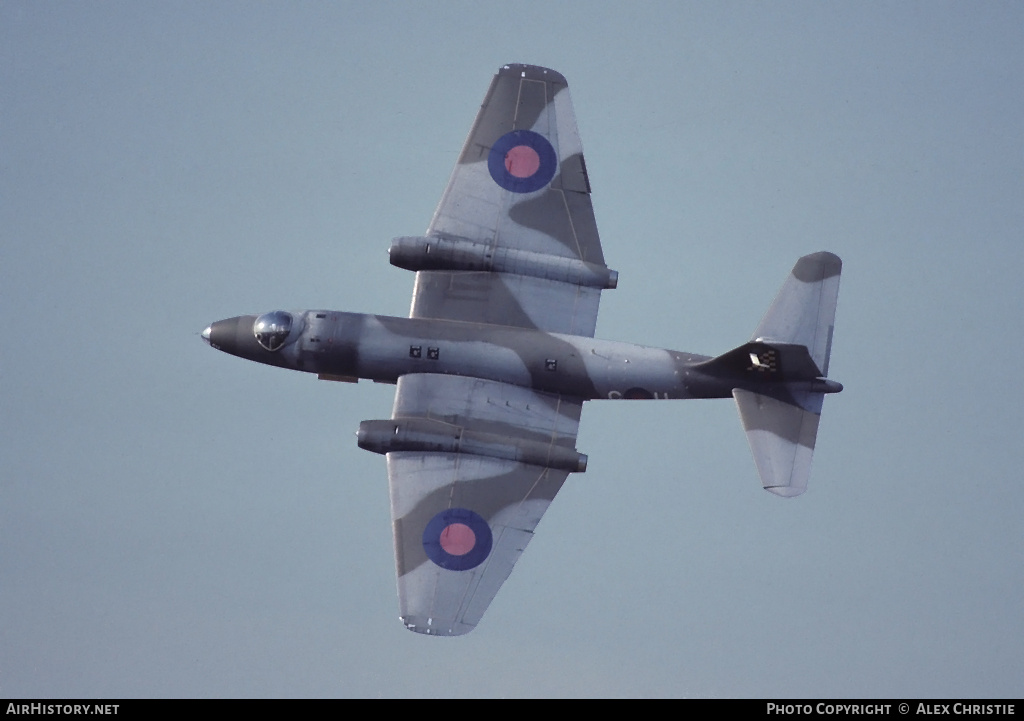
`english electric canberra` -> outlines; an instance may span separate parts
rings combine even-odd
[[[585,400],[735,398],[764,489],[781,496],[795,496],[805,491],[824,397],[843,388],[827,378],[841,268],[838,256],[822,251],[800,258],[748,343],[717,357],[594,339],[600,292],[617,287],[617,273],[606,266],[591,201],[591,189],[566,79],[552,69],[516,64],[503,66],[494,78],[426,234],[392,240],[390,263],[416,273],[409,318],[320,310],[272,312],[217,321],[201,333],[213,348],[253,361],[316,374],[320,379],[353,382],[362,379],[397,384],[392,417],[360,423],[357,445],[387,458],[401,621],[414,632],[436,635],[464,635],[476,626],[533,535],[535,527],[569,474],[585,472],[588,458],[574,447]]]

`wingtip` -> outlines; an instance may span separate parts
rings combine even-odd
[[[407,629],[415,633],[426,635],[446,637],[465,635],[474,629],[474,625],[456,622],[444,622],[437,619],[409,616],[411,617],[399,617]]]
[[[792,274],[798,279],[805,282],[817,282],[827,278],[840,275],[842,270],[842,261],[836,254],[826,251],[822,251],[804,256],[799,259],[793,269]]]
[[[777,496],[785,498],[793,498],[803,494],[806,490],[806,487],[782,486],[767,486],[763,489]]]
[[[500,75],[511,75],[533,80],[542,80],[550,82],[557,82],[563,84],[567,84],[565,77],[560,73],[550,68],[534,65],[519,63],[510,63],[502,66],[497,73]]]

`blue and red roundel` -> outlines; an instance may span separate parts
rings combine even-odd
[[[525,193],[537,191],[547,185],[554,177],[558,164],[557,156],[550,142],[540,134],[527,130],[515,130],[504,135],[495,142],[491,149],[488,159],[488,169],[493,180],[501,187],[514,193]]]
[[[423,546],[427,555],[436,565],[449,570],[462,571],[474,568],[482,563],[490,553],[492,546],[492,534],[488,523],[480,516],[471,510],[460,508],[449,508],[435,515],[427,524],[423,534]]]

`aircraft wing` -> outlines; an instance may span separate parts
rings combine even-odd
[[[601,288],[615,287],[617,275],[606,268],[591,202],[590,185],[565,77],[551,69],[515,64],[502,67],[494,78],[424,239],[439,244],[449,243],[473,250],[491,270],[418,270],[410,317],[438,318],[534,328],[568,334],[594,336]]]
[[[401,618],[407,627],[416,632],[438,635],[461,635],[474,629],[527,545],[537,524],[571,469],[584,470],[586,458],[574,452],[582,401],[491,381],[455,376],[416,374],[399,378],[392,421],[396,435],[401,424],[436,424],[462,445],[459,452],[408,450],[387,453],[387,457]],[[437,437],[426,434],[425,449]]]

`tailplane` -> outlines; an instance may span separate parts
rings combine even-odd
[[[751,342],[714,360],[746,363],[747,379],[752,372],[764,379],[763,384],[745,384],[732,390],[763,486],[768,491],[784,497],[800,495],[806,490],[824,395],[842,390],[842,385],[827,379],[842,262],[838,256],[827,252],[818,252],[799,259],[755,332]]]
[[[820,371],[821,378],[827,376],[833,333],[842,263],[839,257],[829,252],[818,252],[799,259],[754,333],[754,341],[778,342],[805,346]]]

